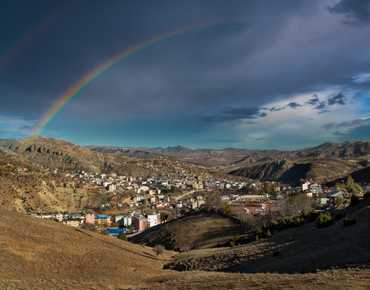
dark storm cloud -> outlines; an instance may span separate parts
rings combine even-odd
[[[269,110],[272,112],[280,111],[285,109],[285,107],[282,107],[278,108],[274,107]]]
[[[315,109],[320,110],[327,108],[326,107],[326,105],[324,101],[320,101],[322,102],[318,102],[317,107],[316,105]]]
[[[258,118],[265,117],[268,115],[264,112],[261,113],[261,109],[257,107],[245,107],[241,108],[231,107],[219,111],[215,114],[207,114],[200,117],[202,120],[207,121],[231,121],[243,119],[254,119]],[[254,122],[250,122],[249,124],[254,124]]]
[[[319,103],[319,100],[317,96],[315,94],[312,99],[310,99],[305,103],[312,106],[314,106]]]
[[[98,124],[109,129],[105,134],[119,132],[122,124],[144,129],[136,134],[143,136],[148,123],[158,125],[157,120],[169,115],[174,119],[169,126],[182,122],[189,133],[206,126],[210,132],[222,122],[240,120],[251,122],[277,111],[307,105],[326,113],[330,103],[339,105],[345,103],[345,99],[333,97],[322,102],[314,95],[307,101],[291,102],[296,96],[340,86],[344,86],[343,92],[357,86],[356,91],[366,91],[367,83],[355,84],[353,77],[367,70],[363,60],[368,58],[367,27],[349,27],[340,23],[337,15],[333,15],[324,7],[331,5],[329,0],[323,5],[323,0],[255,0],[123,1],[92,1],[81,1],[61,17],[50,23],[24,46],[17,55],[0,73],[0,96],[7,101],[0,104],[0,115],[5,113],[22,116],[26,120],[39,120],[61,95],[89,73],[118,54],[172,31],[173,36],[135,54],[104,73],[90,84],[69,103],[51,126],[65,126],[65,131],[76,130]],[[64,2],[42,0],[34,1],[19,0],[15,1],[0,1],[0,48],[1,52],[42,18]],[[181,34],[175,34],[189,27],[201,27],[208,26]],[[266,110],[278,102],[283,105]],[[67,127],[68,122],[82,125]]]
[[[329,97],[328,100],[328,105],[345,105],[345,101],[346,99],[344,94],[342,93],[341,93],[337,94],[337,95],[333,97]]]
[[[370,121],[370,118],[365,118],[367,119],[355,119],[355,120],[338,123],[336,123],[332,122],[324,125],[321,127],[327,130],[332,129],[337,129],[345,127],[352,127],[361,125],[366,122]]]
[[[370,22],[370,2],[367,0],[341,0],[341,1],[328,9],[332,13],[343,14],[352,21],[348,22],[353,24],[356,23],[369,24]]]
[[[301,105],[296,102],[292,102],[287,105],[287,106],[291,108],[296,109],[297,107],[301,107]]]
[[[338,131],[334,133],[333,134],[342,138],[340,139],[344,141],[363,140],[370,140],[370,125],[362,125],[357,127],[356,127],[347,131],[348,132],[340,132]]]

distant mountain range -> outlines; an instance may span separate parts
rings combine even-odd
[[[263,150],[255,150],[228,148],[220,150],[208,149],[190,149],[179,145],[165,148],[161,147],[153,148],[146,147],[140,148],[105,146],[80,146],[69,142],[46,137],[38,136],[35,142],[32,138],[16,139],[0,139],[0,149],[48,166],[69,170],[84,170],[88,172],[115,172],[121,174],[142,176],[153,173],[142,166],[135,167],[136,159],[143,159],[165,157],[177,161],[207,168],[211,171],[218,171],[241,177],[262,181],[271,180],[293,183],[297,182],[302,178],[311,178],[322,183],[333,183],[341,181],[350,175],[358,182],[370,182],[370,141],[357,141],[338,143],[328,142],[316,147],[293,151]],[[130,167],[122,167],[122,163],[131,163]]]
[[[194,150],[179,145],[174,147],[140,148],[101,146],[84,146],[93,151],[121,156],[137,158],[147,158],[157,156],[165,156],[183,162],[211,168],[219,170],[223,172],[258,180],[275,180],[287,182],[296,182],[302,178],[311,178],[323,183],[335,182],[344,178],[351,174],[360,181],[370,181],[366,173],[370,164],[370,141],[354,141],[350,142],[336,143],[328,142],[316,147],[292,151],[264,150],[255,150],[228,148],[220,150],[208,149],[198,149]]]

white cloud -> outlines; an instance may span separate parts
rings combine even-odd
[[[0,115],[0,138],[19,138],[28,137],[32,135],[34,132],[36,124],[37,126],[37,121],[33,120],[26,120],[22,118],[19,117],[9,116]]]

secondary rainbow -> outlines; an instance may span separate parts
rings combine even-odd
[[[36,135],[40,135],[40,134],[70,102],[90,84],[99,77],[120,63],[141,52],[159,44],[177,37],[191,33],[220,26],[231,25],[246,25],[252,23],[249,21],[231,21],[229,22],[220,22],[203,25],[184,28],[180,30],[172,31],[148,40],[122,52],[102,64],[86,75],[59,97],[57,101],[48,111],[40,121],[37,127]]]

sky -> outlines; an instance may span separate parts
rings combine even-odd
[[[201,148],[221,149],[228,148],[295,150],[317,146],[326,142],[339,142],[370,139],[370,0],[241,0],[134,1],[94,0],[49,1],[45,0],[2,0],[0,4],[0,138],[23,138],[37,134],[64,140],[81,145],[105,145],[127,147],[163,147],[181,145],[192,149]],[[79,92],[72,96],[73,88],[80,88]],[[64,107],[57,106],[64,100]]]

